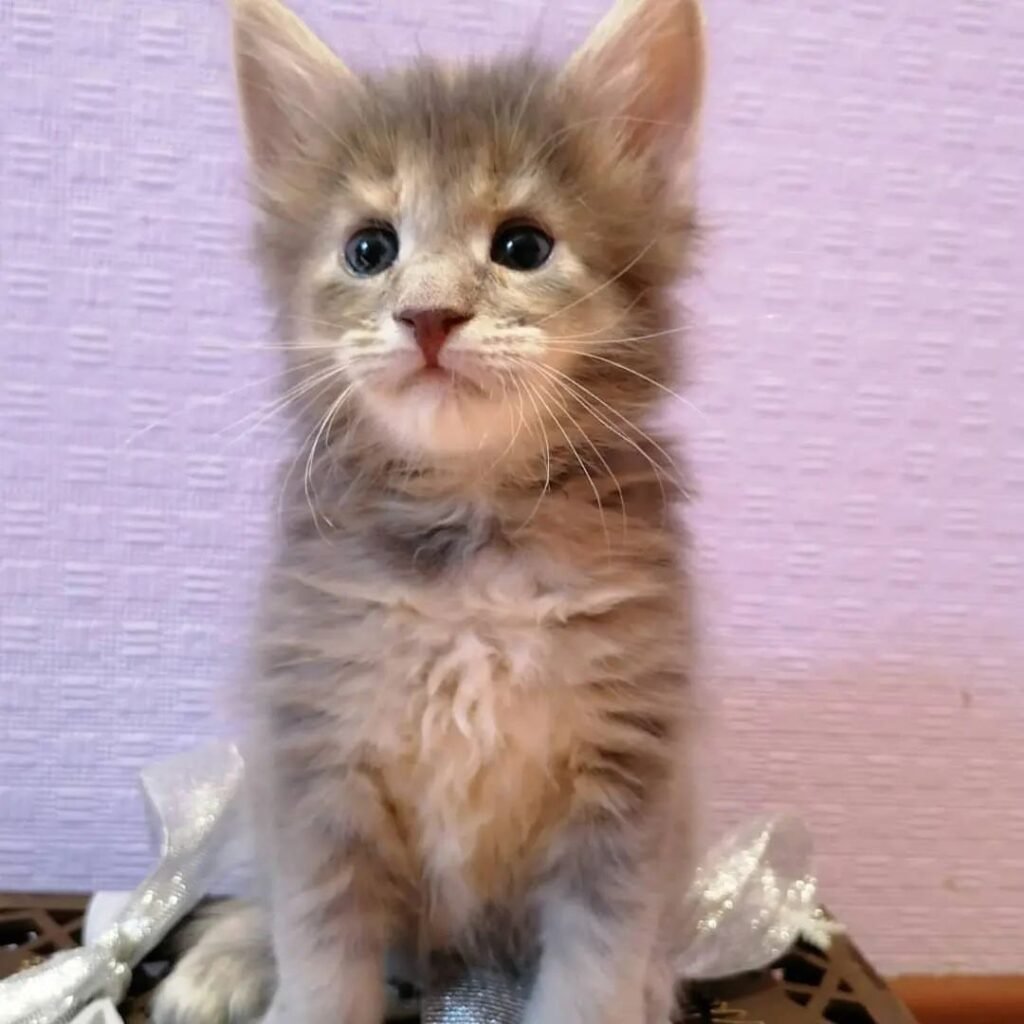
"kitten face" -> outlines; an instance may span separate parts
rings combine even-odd
[[[618,25],[579,55],[568,72],[557,73],[529,62],[451,69],[430,62],[375,81],[355,78],[289,14],[268,0],[250,0],[240,6],[238,28],[241,86],[264,211],[262,242],[272,283],[287,317],[297,373],[334,371],[315,405],[319,414],[360,422],[397,455],[427,461],[478,455],[515,459],[624,423],[652,400],[672,361],[657,290],[676,276],[685,255],[692,217],[678,180],[700,84],[696,28],[679,15],[690,6],[678,0],[640,4],[676,15],[665,103],[651,104],[658,64],[649,48],[634,55],[636,33],[665,33],[661,23]],[[609,59],[646,80],[646,92],[603,90]],[[677,118],[666,127],[651,125],[668,114]]]
[[[360,158],[339,165],[339,186],[325,197],[325,229],[312,240],[293,292],[300,344],[330,344],[345,383],[354,385],[353,398],[400,448],[450,455],[536,444],[539,420],[556,417],[562,403],[579,416],[578,402],[566,401],[566,374],[574,381],[589,353],[609,349],[608,340],[645,333],[642,272],[613,279],[645,247],[657,248],[665,226],[653,224],[636,166],[626,181],[596,177],[589,168],[601,162],[578,133],[564,132],[572,117],[556,95],[554,83],[532,68],[446,74],[426,66],[386,84],[359,109],[344,138]],[[383,270],[362,274],[346,261],[346,243],[367,226],[385,228],[397,255]],[[421,310],[446,310],[464,321],[451,330],[429,365],[407,320]],[[503,266],[510,245],[533,258]],[[550,254],[534,266],[549,244]]]

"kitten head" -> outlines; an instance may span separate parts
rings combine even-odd
[[[260,242],[271,287],[284,316],[292,372],[318,422],[330,422],[394,457],[421,465],[479,458],[515,466],[581,441],[628,436],[670,372],[670,336],[659,292],[682,270],[692,225],[689,197],[694,140],[703,84],[702,32],[697,0],[621,0],[563,70],[524,60],[454,68],[427,61],[393,74],[369,78],[353,73],[278,0],[235,0],[236,63],[254,180],[262,212]]]

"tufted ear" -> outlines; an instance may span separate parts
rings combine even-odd
[[[310,139],[325,133],[332,107],[343,101],[346,94],[363,88],[357,78],[345,65],[297,16],[277,0],[232,0],[235,65],[241,106],[251,160],[259,180],[273,175],[283,161],[305,149]]]
[[[696,147],[696,137],[703,96],[705,72],[704,26],[699,0],[619,0],[567,65],[563,77],[583,95],[592,96],[614,116],[622,118],[622,133],[633,147],[653,153],[673,165],[691,158]]]

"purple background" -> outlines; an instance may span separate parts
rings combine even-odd
[[[816,831],[828,897],[885,969],[1018,970],[1024,891],[1024,268],[1024,5],[1003,0],[715,0],[710,11],[713,62],[703,195],[712,232],[703,279],[694,285],[696,406],[675,414],[695,453],[703,497],[696,513],[706,637],[703,774],[707,835],[763,807],[794,806]],[[269,472],[280,445],[280,424],[257,415],[270,399],[265,315],[244,256],[246,218],[223,7],[212,0],[0,0],[0,460],[0,888],[134,884],[149,858],[135,778],[141,764],[218,730],[218,687],[236,671],[274,504]],[[564,52],[598,16],[602,0],[575,0],[543,15],[544,0],[307,0],[298,7],[356,63],[415,52],[488,52],[540,35],[551,52]]]

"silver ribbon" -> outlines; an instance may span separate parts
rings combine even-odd
[[[109,998],[104,998],[91,1004],[72,1020],[71,1024],[124,1024],[124,1021]]]
[[[160,862],[106,931],[86,947],[56,955],[46,963],[0,983],[0,1024],[68,1024],[93,1001],[108,998],[116,1005],[126,993],[132,970],[208,891],[223,863],[223,853],[238,815],[244,772],[243,758],[234,745],[216,744],[154,765],[143,773],[143,788],[160,837]],[[681,943],[674,962],[679,978],[709,980],[766,967],[785,953],[800,936],[825,949],[836,927],[818,909],[816,880],[809,872],[812,845],[806,829],[793,818],[770,818],[742,826],[714,847],[700,865],[689,889],[681,897]],[[491,969],[459,969],[434,975],[420,1005],[423,1024],[519,1024],[529,985],[523,978]]]
[[[517,1024],[523,1017],[530,986],[525,980],[508,972],[480,968],[468,970],[454,967],[451,971],[433,977],[431,985],[423,995],[421,1009],[421,1024]]]
[[[681,937],[687,937],[675,960],[677,976],[695,981],[710,981],[764,968],[776,961],[801,937],[824,950],[839,926],[827,919],[817,903],[817,881],[809,871],[812,852],[811,836],[798,819],[780,816],[746,823],[719,842],[702,861],[684,898]]]
[[[116,1004],[125,996],[133,969],[202,898],[218,870],[220,856],[234,817],[244,773],[243,760],[235,745],[215,744],[156,764],[143,772],[142,783],[152,821],[159,837],[160,860],[153,872],[136,890],[113,924],[91,945],[57,954],[45,963],[0,982],[0,1024],[68,1024],[94,1000],[106,997]]]

